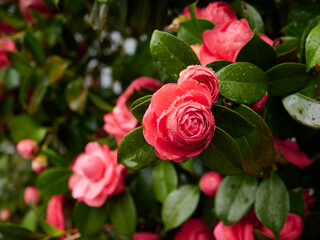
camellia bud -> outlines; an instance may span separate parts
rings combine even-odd
[[[181,15],[177,17],[176,17],[168,27],[168,30],[173,30],[171,31],[177,32],[179,31],[179,27],[180,23],[181,23],[189,19],[185,16]]]
[[[32,170],[36,172],[36,173],[40,173],[41,172],[48,166],[47,157],[41,154],[40,153],[37,157],[32,160]]]
[[[249,104],[248,107],[249,107],[256,112],[258,112],[264,109],[265,106],[267,101],[268,96],[266,92],[265,95],[258,101],[252,104]]]
[[[37,204],[39,201],[39,193],[36,187],[32,186],[27,187],[24,191],[24,200],[27,204],[31,204],[29,203],[33,202],[33,204]]]
[[[27,159],[31,159],[38,150],[38,143],[31,139],[24,139],[20,141],[19,141],[16,147],[17,150],[20,155]]]
[[[220,174],[219,174],[215,172],[211,171],[206,173],[201,177],[200,182],[200,188],[202,192],[208,196],[213,197],[215,196],[219,186],[223,178]]]
[[[1,209],[0,212],[0,221],[6,221],[10,218],[11,214],[11,211],[9,209],[5,208],[3,209]]]

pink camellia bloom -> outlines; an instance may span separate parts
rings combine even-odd
[[[79,201],[83,202],[89,206],[94,207],[99,207],[104,204],[108,197],[119,193],[125,188],[124,181],[126,173],[126,168],[122,165],[117,164],[117,150],[111,151],[107,145],[100,146],[97,142],[89,142],[85,148],[85,152],[80,154],[75,160],[72,166],[74,173],[69,180],[69,187],[72,192],[72,196]]]
[[[38,143],[31,139],[24,139],[20,141],[19,141],[16,147],[17,150],[20,155],[27,159],[31,159],[34,155],[35,153],[38,149]]]
[[[153,94],[150,104],[143,118],[142,125],[144,138],[150,145],[154,146],[157,156],[164,160],[172,160],[176,162],[180,162],[188,158],[197,156],[208,146],[214,134],[215,128],[215,120],[210,110],[212,100],[210,92],[206,86],[192,79],[188,79],[178,84],[170,83],[165,85]]]
[[[198,81],[198,82],[203,84],[208,87],[209,91],[210,91],[212,100],[212,104],[216,102],[219,96],[219,84],[216,76],[213,70],[204,66],[196,65],[190,65],[184,70],[180,72],[180,76],[178,80],[178,84],[180,84],[184,81],[190,79],[192,79]]]
[[[5,66],[11,66],[11,64],[8,58],[8,52],[12,51],[16,51],[17,50],[15,44],[12,40],[8,39],[0,38],[0,69],[2,69],[4,65]]]
[[[305,204],[305,214],[306,216],[312,213],[310,209],[309,208],[310,205],[316,200],[314,196],[311,196],[309,190],[305,189],[302,189],[302,192]]]
[[[281,140],[274,138],[273,137],[274,146],[275,150],[279,152],[292,164],[297,166],[301,169],[305,168],[305,167],[310,165],[312,162],[308,157],[307,155],[300,151],[297,142],[290,140]]]
[[[6,221],[10,218],[11,214],[11,211],[9,209],[5,208],[1,209],[0,210],[0,221]]]
[[[40,154],[34,158],[31,163],[32,167],[32,170],[37,173],[39,174],[40,173],[45,169],[46,169],[48,165],[48,161],[46,156],[41,154]]]
[[[253,34],[248,23],[247,19],[236,20],[238,19],[233,19],[228,21],[223,24],[215,26],[212,30],[207,30],[203,33],[202,38],[203,42],[200,47],[199,54],[200,61],[203,66],[213,61],[220,60],[226,60],[230,61],[235,62],[237,56],[242,47],[250,40]],[[260,33],[260,37],[269,44],[272,45],[273,41],[266,36]]]
[[[104,114],[104,122],[105,120],[104,130],[108,133],[114,135],[117,142],[119,144],[123,137],[137,126],[138,121],[135,118],[131,113],[127,105],[127,101],[134,92],[135,90],[141,92],[143,88],[154,91],[160,88],[162,84],[160,81],[149,77],[141,77],[134,80],[117,100],[116,105],[111,113]]]
[[[133,234],[133,240],[160,240],[159,236],[153,233],[149,232],[137,232]]]
[[[303,226],[303,222],[300,216],[299,216],[295,214],[289,213],[288,217],[280,233],[280,240],[295,240],[302,234]],[[275,238],[274,234],[266,227],[264,225],[261,230],[264,233],[268,236],[272,238]]]
[[[54,11],[47,6],[44,2],[43,0],[20,0],[19,3],[19,7],[21,12],[23,16],[26,20],[27,21],[31,23],[34,21],[32,14],[32,10],[44,14],[48,16],[52,16],[54,13]]]
[[[248,105],[248,107],[249,107],[256,112],[258,112],[264,109],[265,106],[268,98],[267,92],[260,100],[254,103]]]
[[[46,222],[53,226],[62,231],[64,231],[66,230],[65,225],[65,218],[63,214],[63,200],[64,196],[62,195],[54,195],[50,200],[47,205],[47,208],[46,213],[47,211],[46,218]]]
[[[222,221],[219,222],[214,229],[213,233],[216,240],[255,240],[253,232],[253,230],[258,224],[258,220],[257,220],[253,211],[250,211],[246,216],[236,223],[232,225],[228,226],[224,225]]]
[[[0,21],[0,33],[3,34],[11,34],[15,32],[16,30],[15,28],[5,21]]]
[[[213,238],[211,232],[205,224],[204,220],[200,218],[192,218],[188,220],[188,221],[184,223],[178,233],[175,235],[174,240],[212,240]]]
[[[222,182],[223,178],[220,174],[212,171],[209,171],[202,176],[200,180],[200,188],[202,192],[208,196],[213,197],[215,196],[221,182]]]
[[[24,199],[25,203],[30,204],[32,202],[34,203],[32,204],[37,204],[39,201],[39,193],[37,188],[33,186],[31,186],[27,187],[24,191]]]

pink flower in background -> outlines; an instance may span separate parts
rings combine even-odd
[[[54,11],[47,6],[44,2],[43,0],[20,0],[19,3],[19,7],[21,12],[23,16],[26,20],[27,21],[31,23],[34,21],[32,14],[32,10],[44,14],[48,16],[52,16],[54,13]]]
[[[0,221],[6,221],[10,218],[11,214],[11,211],[9,209],[5,208],[1,209],[0,210]]]
[[[30,187],[25,188],[24,193],[24,199],[25,203],[30,204],[32,201],[35,205],[36,204],[39,202],[39,193],[37,188],[33,186],[28,186]]]
[[[135,118],[131,113],[127,105],[127,101],[134,92],[135,90],[141,92],[143,88],[154,91],[160,88],[162,84],[159,80],[147,77],[141,77],[134,80],[118,99],[114,108],[112,112],[104,115],[104,122],[105,120],[104,130],[108,133],[114,135],[117,142],[119,144],[123,137],[137,126],[138,121]]]
[[[225,23],[214,27],[213,30],[206,30],[202,36],[203,42],[200,47],[199,56],[201,64],[205,65],[213,61],[220,60],[226,60],[230,61],[235,62],[238,53],[241,49],[251,38],[253,34],[248,23],[247,19],[236,20],[238,19],[233,19]],[[266,36],[260,33],[260,37],[269,44],[272,45],[273,41]]]
[[[211,232],[205,224],[204,220],[200,218],[191,218],[186,222],[184,223],[177,234],[175,235],[174,240],[212,240],[213,238]]]
[[[104,204],[108,197],[119,193],[125,189],[124,181],[126,174],[126,168],[122,165],[117,164],[117,150],[111,151],[107,145],[100,146],[97,142],[89,142],[85,148],[85,152],[80,154],[75,160],[72,166],[74,173],[69,180],[69,187],[72,192],[72,196],[79,201],[83,202],[89,206],[94,207],[99,207]]]
[[[133,240],[160,240],[159,236],[153,233],[149,232],[137,232],[133,234]]]
[[[305,204],[305,214],[306,216],[312,213],[310,209],[309,208],[310,205],[316,200],[315,197],[310,195],[310,191],[306,189],[302,189],[302,192]]]
[[[50,224],[58,229],[62,231],[64,231],[66,230],[65,225],[65,218],[63,214],[63,200],[64,196],[62,195],[54,195],[50,200],[47,205],[47,208],[46,213],[47,211],[46,218],[46,222]]]
[[[0,38],[0,69],[2,69],[4,65],[5,66],[11,66],[11,64],[8,58],[9,54],[7,53],[10,51],[15,51],[17,50],[15,44],[12,40],[3,38]]]
[[[209,144],[214,134],[215,126],[214,118],[210,110],[212,100],[211,95],[207,87],[197,81],[188,79],[178,84],[170,83],[165,85],[153,94],[150,104],[143,118],[142,125],[144,138],[150,145],[154,146],[157,156],[164,160],[172,160],[178,162],[182,161],[190,157],[194,157],[200,154]]]
[[[19,154],[25,158],[30,159],[34,156],[35,153],[38,149],[38,143],[31,139],[24,139],[20,141],[19,141],[17,145],[16,144],[16,148]]]
[[[39,174],[40,173],[45,169],[46,169],[48,165],[48,161],[46,156],[41,154],[40,154],[34,158],[31,163],[32,169],[35,172]]]
[[[223,178],[220,174],[212,171],[209,171],[202,176],[200,180],[200,188],[203,193],[211,197],[214,197],[219,187],[221,182],[222,182]]]
[[[305,167],[310,165],[312,162],[308,157],[307,155],[300,151],[297,142],[290,140],[280,140],[275,138],[273,139],[274,143],[274,148],[279,152],[292,164],[297,166],[301,169],[305,168]]]
[[[190,65],[184,70],[180,72],[180,76],[178,80],[178,84],[180,84],[185,81],[189,79],[192,79],[198,81],[198,82],[203,84],[208,87],[209,92],[210,91],[212,99],[212,104],[216,102],[219,96],[219,84],[216,76],[213,70],[204,66],[196,65]]]
[[[295,240],[302,234],[303,226],[303,222],[300,216],[299,216],[295,214],[289,213],[288,217],[280,233],[280,240]],[[276,237],[274,235],[267,227],[263,226],[261,230],[268,236],[272,238]]]
[[[15,32],[16,30],[15,28],[5,21],[0,21],[0,33],[3,34],[11,34]]]
[[[183,10],[183,13],[182,13],[185,17],[190,18],[191,18],[190,13],[187,5]],[[201,18],[202,14],[202,9],[200,9],[200,8],[196,6],[195,9],[195,11],[197,18]]]
[[[258,112],[264,109],[265,106],[268,98],[267,92],[258,102],[250,104],[247,106],[249,107],[256,112]]]

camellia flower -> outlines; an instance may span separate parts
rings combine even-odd
[[[58,229],[62,231],[65,231],[65,218],[63,214],[63,200],[64,196],[62,195],[54,195],[50,200],[47,205],[47,208],[46,213],[47,211],[46,218],[46,222],[50,224]]]
[[[207,87],[195,80],[188,79],[178,84],[170,83],[165,85],[153,94],[150,104],[143,118],[142,125],[144,138],[150,145],[154,146],[157,156],[164,160],[172,160],[178,162],[182,161],[188,158],[197,156],[208,146],[214,134],[215,128],[215,123],[214,118],[210,110],[212,100],[211,95]]]
[[[16,30],[15,28],[5,21],[0,21],[0,33],[3,34],[11,34],[15,32]]]
[[[34,186],[31,186],[27,187],[24,191],[24,199],[25,203],[30,204],[32,202],[34,203],[32,204],[37,204],[39,201],[39,194],[38,189]]]
[[[11,66],[11,64],[8,58],[8,52],[11,51],[15,51],[17,50],[15,44],[12,40],[8,39],[0,38],[0,69],[2,69],[4,65],[5,66]]]
[[[184,70],[180,72],[180,76],[178,80],[178,84],[180,84],[184,81],[190,79],[196,80],[197,81],[207,86],[211,94],[212,100],[212,104],[216,102],[219,96],[219,86],[217,78],[213,70],[204,66],[196,65],[190,65]]]
[[[191,218],[186,222],[184,223],[178,233],[175,235],[174,240],[209,240],[213,239],[211,232],[205,224],[203,219],[199,218]]]
[[[312,162],[308,157],[307,155],[300,151],[297,142],[289,140],[281,140],[274,138],[273,137],[274,146],[275,150],[279,152],[292,164],[297,166],[301,169],[305,168],[305,167],[310,165]]]
[[[253,34],[250,28],[248,21],[245,19],[238,20],[233,18],[232,20],[228,21],[223,24],[215,26],[212,30],[207,30],[203,33],[202,38],[203,42],[200,47],[199,54],[199,58],[202,65],[205,65],[213,61],[220,60],[226,60],[230,61],[235,62],[237,56],[242,47],[250,40]],[[259,34],[261,38],[265,41],[270,45],[272,45],[273,41],[263,34]]]
[[[303,222],[300,216],[299,216],[295,214],[289,213],[288,217],[280,233],[280,240],[295,240],[302,234],[303,226]],[[268,236],[272,238],[276,237],[274,235],[267,227],[263,226],[261,230]]]
[[[160,240],[159,236],[153,233],[149,232],[137,232],[133,234],[133,240]]]
[[[46,156],[42,154],[37,155],[31,162],[32,170],[35,172],[39,174],[40,173],[45,169],[46,169],[48,165],[48,161]]]
[[[5,208],[1,209],[0,210],[0,221],[6,221],[10,218],[11,214],[11,211],[9,209]]]
[[[141,77],[134,80],[118,99],[114,108],[112,112],[104,115],[104,122],[105,120],[104,130],[108,133],[114,135],[117,142],[119,144],[123,137],[137,126],[138,122],[135,118],[131,113],[127,105],[126,106],[127,101],[134,92],[135,90],[141,93],[142,88],[149,89],[153,91],[159,89],[162,84],[161,82],[155,79],[147,77]]]
[[[213,197],[215,196],[217,191],[219,187],[221,182],[222,182],[223,178],[220,174],[212,171],[209,171],[202,176],[200,180],[200,188],[202,192],[208,196]]]
[[[305,204],[305,214],[306,216],[312,213],[310,209],[309,208],[310,205],[316,200],[314,196],[311,196],[309,190],[305,189],[302,189],[302,192]]]
[[[23,16],[26,20],[27,21],[31,23],[34,21],[32,14],[32,10],[49,16],[53,15],[54,11],[49,8],[43,1],[44,0],[20,0],[19,3],[19,7],[21,12]]]
[[[24,139],[20,141],[19,141],[16,147],[17,150],[20,155],[27,159],[31,159],[34,155],[35,153],[38,149],[38,143],[31,139]]]
[[[74,173],[69,180],[69,187],[72,192],[72,196],[79,201],[83,202],[89,206],[94,207],[99,207],[104,204],[108,197],[119,193],[125,188],[124,181],[126,173],[126,168],[122,165],[117,164],[117,150],[111,151],[107,145],[100,146],[97,142],[89,142],[85,148],[85,152],[80,154],[75,160],[72,166]]]

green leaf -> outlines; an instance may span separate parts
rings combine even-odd
[[[23,220],[22,221],[22,227],[26,228],[33,232],[35,232],[37,225],[37,216],[36,212],[32,209],[30,209],[24,216]]]
[[[214,71],[217,72],[226,66],[227,66],[233,63],[233,62],[228,61],[224,60],[218,60],[207,64],[206,67],[210,68]]]
[[[107,112],[112,112],[113,108],[113,106],[108,103],[102,98],[100,96],[96,95],[91,92],[89,92],[89,97],[90,99],[96,106],[102,110],[106,111]]]
[[[40,63],[43,63],[45,60],[45,56],[44,51],[41,44],[35,36],[31,29],[28,29],[25,34],[25,35],[24,39],[27,46],[31,51],[36,60]]]
[[[52,237],[58,237],[64,235],[66,235],[66,233],[49,224],[39,215],[38,216],[38,220],[39,224],[44,232],[48,235]]]
[[[264,25],[263,20],[258,11],[251,5],[243,1],[242,4],[243,13],[245,18],[247,19],[251,29],[252,29],[253,32],[255,29],[259,31],[257,32],[264,33]]]
[[[47,91],[49,84],[47,76],[43,76],[36,76],[39,78],[39,82],[36,84],[35,88],[27,108],[28,112],[28,114],[32,115],[33,114],[36,112],[42,102],[43,99]]]
[[[241,105],[233,109],[242,115],[254,125],[255,125],[255,128],[245,136],[235,139],[241,151],[242,155],[242,163],[245,173],[251,176],[256,177],[261,177],[266,176],[270,172],[274,157],[274,151],[273,140],[272,135],[268,127],[262,118],[258,114],[248,107],[243,105]]]
[[[126,135],[124,137],[121,141],[118,149],[117,160],[118,164],[121,164],[127,167],[135,170],[139,170],[143,168],[147,167],[159,160],[155,152],[154,147],[148,144],[145,140],[143,135],[143,131],[142,127],[138,127],[130,132]]]
[[[288,191],[285,185],[279,176],[275,172],[271,172],[270,178],[264,179],[258,188],[256,193],[255,206],[254,205],[256,215],[261,223],[269,229],[274,233],[276,237],[279,237],[280,232],[287,218],[289,211],[290,206],[289,197]]]
[[[41,154],[45,155],[54,166],[59,166],[61,167],[65,166],[65,167],[69,166],[70,162],[63,158],[62,156],[52,149],[48,148],[41,150]]]
[[[165,227],[165,231],[175,228],[179,226],[191,216],[196,209],[199,201],[200,195],[200,190],[198,186],[190,185],[185,185],[170,193],[167,197],[163,205],[162,210],[161,216]]]
[[[20,75],[18,71],[13,68],[9,68],[5,66],[0,70],[0,85],[4,87],[2,88],[6,91],[8,91],[19,86],[20,84]]]
[[[198,19],[198,22],[200,30],[200,34],[198,34],[194,24],[193,20],[188,20],[181,23],[180,23],[179,27],[179,31],[177,35],[177,37],[183,40],[190,45],[195,44],[201,44],[202,42],[202,37],[201,37],[204,31],[208,29],[212,29],[214,28],[214,24],[211,22],[207,20],[203,19]]]
[[[162,203],[164,202],[168,194],[172,192],[177,186],[178,182],[178,178],[177,173],[174,167],[171,162],[161,161],[153,168],[152,175],[152,187],[157,199]]]
[[[42,196],[49,197],[54,195],[67,193],[69,191],[68,186],[68,181],[71,174],[72,173],[68,168],[54,167],[55,168],[50,168],[44,171],[37,177],[36,184],[37,187]]]
[[[237,222],[248,213],[254,203],[256,191],[258,186],[258,182],[257,179],[246,175],[237,175],[235,176],[228,176],[224,178],[219,187],[215,199],[215,210],[218,218],[226,225],[231,225]]]
[[[294,188],[296,189],[292,189],[289,191],[290,205],[290,213],[294,213],[299,215],[302,219],[305,217],[305,203],[303,195],[302,190],[301,188]]]
[[[209,145],[205,150],[201,153],[200,158],[203,164],[210,169],[223,174],[233,175],[242,173],[242,159],[240,150],[236,143],[227,133],[220,129],[221,128],[216,127],[214,136]]]
[[[131,106],[130,105],[130,110],[133,116],[140,122],[142,122],[143,117],[151,101],[152,95],[149,95],[142,97],[133,102]]]
[[[187,43],[172,35],[168,33],[156,30],[152,34],[150,45],[151,54],[153,58],[157,64],[163,71],[176,80],[179,78],[179,73],[183,70],[187,68],[187,66],[192,65],[200,64],[199,60],[196,54],[193,50]]]
[[[283,63],[278,65],[277,65],[270,69],[266,73],[269,79],[268,86],[268,93],[272,96],[282,96],[290,94],[298,91],[304,87],[311,79],[312,77],[305,73],[305,65],[298,63]]]
[[[274,240],[274,239],[269,237],[266,235],[261,231],[257,229],[253,229],[254,236],[255,236],[257,240]]]
[[[39,239],[43,237],[44,236],[37,233],[34,233],[29,230],[28,229],[16,224],[6,224],[2,223],[1,225],[0,223],[0,233],[5,237],[11,240],[19,240],[23,239],[24,240],[28,240]]]
[[[110,216],[112,224],[114,225],[116,234],[122,236],[129,238],[131,238],[133,233],[135,232],[137,219],[137,214],[134,202],[131,196],[128,192],[123,192],[122,194],[114,197],[110,200]]]
[[[12,139],[16,142],[20,142],[19,141],[24,139],[29,138],[37,142],[41,142],[44,138],[47,132],[47,129],[41,126],[31,117],[27,115],[23,114],[19,115],[16,115],[12,120],[9,127],[10,127],[10,135]]]
[[[111,4],[116,2],[116,0],[94,0],[100,3],[107,4]]]
[[[298,38],[289,36],[284,36],[274,40],[274,44],[275,50],[278,56],[278,58],[283,55],[287,54],[292,51],[297,49],[299,47],[300,41]]]
[[[230,108],[222,106],[223,105],[215,105],[212,107],[212,111],[215,119],[216,126],[217,126],[227,132],[230,136],[235,137],[240,137],[248,134],[254,127],[245,117]]]
[[[28,75],[32,72],[33,68],[31,67],[30,62],[26,59],[24,55],[19,52],[9,52],[9,58],[12,65],[21,75]]]
[[[89,23],[94,30],[98,32],[99,36],[101,32],[106,23],[108,14],[108,5],[97,1],[95,1],[91,10],[88,20]]]
[[[237,62],[249,62],[259,67],[264,70],[266,70],[273,66],[276,63],[277,57],[276,53],[272,46],[271,46],[263,40],[261,38],[256,30],[255,30],[253,35],[251,39],[242,47],[237,56],[236,61]]]
[[[84,84],[84,80],[82,79],[76,79],[68,84],[65,89],[65,96],[68,105],[71,110],[80,114],[84,112],[86,104],[88,92],[87,89]]]
[[[267,77],[265,73],[261,69],[254,65],[250,63],[244,62],[238,62],[226,66],[217,72],[217,77],[219,82],[220,92],[221,95],[230,100],[238,103],[249,104],[254,103],[258,101],[262,98],[265,93],[267,89]]]
[[[100,231],[102,230],[102,226],[106,223],[107,217],[107,213],[105,204],[101,207],[90,207],[83,203],[79,202],[77,202],[73,210],[73,219],[77,228],[83,236],[91,236],[96,234]]]
[[[199,36],[201,37],[200,27],[199,22],[196,15],[196,6],[198,2],[198,0],[196,0],[196,1],[189,5],[188,8],[190,15],[192,21],[194,25],[194,27],[198,35]]]
[[[58,56],[51,56],[47,61],[47,65],[49,73],[49,82],[52,83],[56,82],[62,78],[65,71],[68,67],[70,65],[70,61],[62,58]]]
[[[320,22],[317,26],[312,29],[308,36],[306,40],[306,60],[307,72],[311,70],[310,69],[320,64]]]

